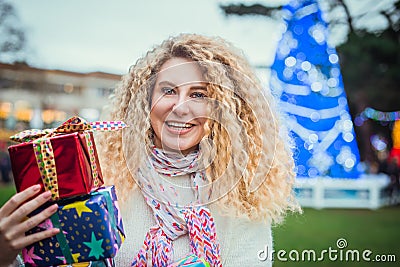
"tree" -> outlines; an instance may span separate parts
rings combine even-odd
[[[376,34],[386,29],[390,29],[399,38],[400,18],[400,0],[395,0],[390,4],[381,8],[379,8],[375,0],[369,0],[359,1],[359,5],[361,6],[357,12],[353,14],[348,5],[344,0],[328,0],[326,1],[319,1],[320,6],[328,15],[326,20],[329,25],[330,31],[333,32],[339,28],[346,27],[348,34],[367,31],[371,31],[365,23],[365,21],[380,17],[385,19],[388,25],[382,29],[372,29]],[[219,6],[225,14],[227,16],[235,15],[238,16],[256,16],[256,15],[278,19],[282,18],[281,8],[282,10],[283,5],[264,6],[266,5],[255,3],[257,4],[222,4]]]
[[[313,178],[321,176],[327,176],[335,178],[357,178],[361,175],[358,169],[359,153],[349,112],[346,94],[344,90],[337,53],[326,41],[329,35],[326,22],[323,18],[322,13],[316,0],[303,0],[297,2],[293,2],[282,9],[285,14],[286,30],[278,44],[275,59],[271,69],[270,86],[275,96],[280,99],[280,108],[284,113],[286,122],[296,148],[294,154],[297,177]]]
[[[0,62],[11,62],[24,60],[21,54],[24,50],[26,43],[26,36],[24,31],[20,25],[16,12],[13,6],[8,1],[4,0],[0,0]]]
[[[400,0],[395,0],[389,5],[379,8],[378,1],[368,0],[359,3],[362,7],[356,12],[351,10],[345,0],[329,0],[327,1],[319,1],[327,16],[330,32],[345,31],[347,36],[337,48],[339,56],[344,85],[347,94],[351,114],[353,119],[367,107],[372,107],[378,110],[389,111],[399,110],[400,93],[398,89],[400,78],[398,74],[400,70]],[[244,16],[249,15],[259,15],[279,19],[284,15],[280,11],[282,6],[264,6],[260,4],[228,4],[219,6],[227,16],[232,15]],[[375,157],[369,139],[373,132],[379,132],[390,139],[390,128],[384,127],[376,123],[367,122],[363,125],[355,128],[362,160],[373,161]],[[379,18],[387,23],[382,28],[370,28],[364,22]]]

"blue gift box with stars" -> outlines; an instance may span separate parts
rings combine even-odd
[[[81,262],[96,261],[115,257],[117,252],[125,238],[121,214],[119,208],[114,186],[108,186],[97,190],[87,195],[68,200],[62,200],[58,203],[59,207],[57,212],[48,219],[33,229],[28,232],[28,234],[45,230],[51,227],[55,227],[61,229],[60,233],[54,236],[35,243],[23,249],[22,254],[26,266],[51,266],[68,264]],[[43,210],[45,206],[37,211]]]

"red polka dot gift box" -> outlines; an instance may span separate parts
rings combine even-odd
[[[124,122],[96,122],[90,123],[78,117],[72,117],[57,128],[41,130],[27,130],[10,137],[11,140],[22,143],[21,144],[13,145],[8,148],[12,166],[12,170],[17,191],[21,191],[35,184],[42,184],[42,191],[48,190],[52,192],[52,200],[87,194],[94,189],[103,185],[103,180],[92,131],[101,130],[117,130],[125,127]]]

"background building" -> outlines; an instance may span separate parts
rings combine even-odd
[[[0,128],[2,132],[1,137],[3,141],[9,136],[9,132],[14,132],[30,128],[45,128],[57,126],[61,122],[73,115],[78,115],[86,119],[91,121],[99,119],[103,110],[112,91],[120,79],[120,75],[101,72],[82,73],[59,70],[48,70],[31,67],[25,64],[0,64]]]

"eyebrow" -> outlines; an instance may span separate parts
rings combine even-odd
[[[166,85],[174,87],[174,88],[177,87],[174,83],[167,81],[162,81],[158,83],[159,86]]]
[[[158,83],[158,86],[162,86],[167,85],[172,87],[175,88],[180,87],[169,81],[162,81]],[[189,88],[192,90],[202,90],[207,91],[207,86],[205,85],[194,85]],[[205,83],[201,81],[192,82],[194,83],[199,83],[197,82]],[[183,85],[187,84],[191,84],[189,83],[184,83]]]
[[[205,86],[201,86],[197,85],[199,86],[194,86],[189,89],[194,90],[198,90],[207,91],[207,87]]]

